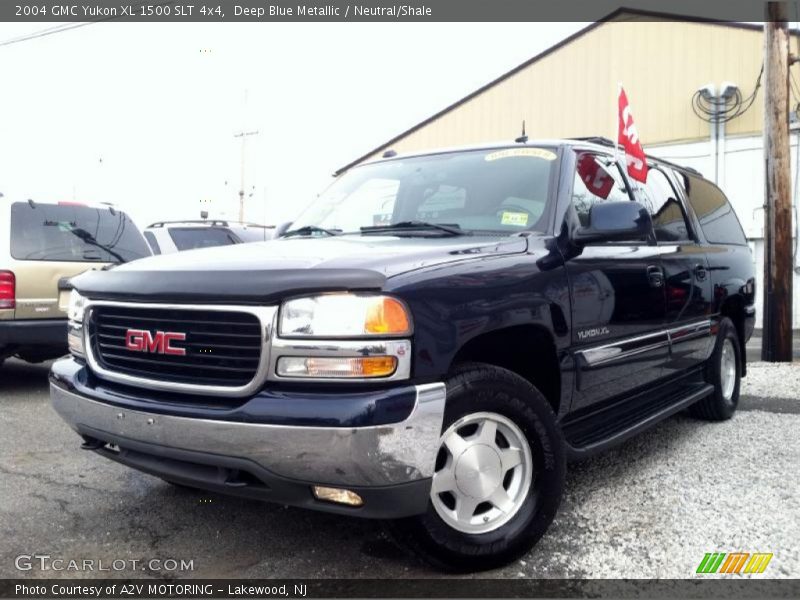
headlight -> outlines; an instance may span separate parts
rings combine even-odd
[[[68,318],[68,345],[70,353],[74,356],[82,358],[85,356],[83,336],[83,322],[85,309],[86,299],[80,295],[77,291],[71,290],[67,312]]]
[[[67,315],[69,320],[76,323],[82,323],[83,321],[86,299],[80,295],[77,291],[73,289],[70,294]]]
[[[70,322],[68,325],[68,335],[67,339],[68,343],[68,349],[73,356],[83,358],[85,354],[83,336],[83,325]]]
[[[279,331],[281,336],[290,337],[324,337],[402,336],[411,334],[411,319],[407,309],[401,301],[393,297],[378,295],[360,295],[343,293],[314,296],[287,301],[282,305]]]

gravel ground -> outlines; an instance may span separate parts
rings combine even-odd
[[[38,553],[69,559],[87,558],[104,561],[159,558],[194,559],[192,573],[122,572],[124,576],[267,577],[432,577],[438,574],[416,564],[385,539],[378,524],[175,488],[157,480],[78,449],[79,438],[52,412],[47,399],[46,365],[31,366],[11,361],[0,371],[0,546],[0,577],[19,576],[13,564],[16,555]],[[482,576],[505,578],[555,577],[574,578],[690,578],[706,551],[773,552],[769,577],[800,577],[800,474],[800,364],[779,366],[753,363],[743,388],[740,410],[733,420],[719,424],[702,423],[680,415],[601,456],[569,467],[566,496],[555,522],[542,542],[520,562]],[[56,573],[32,571],[29,576],[52,576]]]

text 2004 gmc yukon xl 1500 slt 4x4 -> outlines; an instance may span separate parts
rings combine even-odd
[[[51,375],[53,407],[84,439],[84,448],[173,483],[347,515],[386,519],[397,539],[442,569],[478,570],[508,562],[531,548],[553,521],[563,492],[566,462],[609,447],[683,409],[709,420],[728,419],[735,411],[745,367],[744,345],[754,326],[754,278],[751,254],[735,214],[722,192],[695,172],[652,159],[646,185],[628,179],[607,145],[573,140],[484,147],[391,158],[354,168],[339,178],[278,240],[150,258],[76,278],[69,314],[72,357],[55,363]]]

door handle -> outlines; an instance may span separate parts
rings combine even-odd
[[[694,271],[695,275],[698,280],[704,280],[707,276],[708,272],[706,268],[703,264],[696,264]]]
[[[647,272],[648,280],[651,287],[656,288],[660,288],[664,286],[665,277],[662,268],[658,266],[647,266]]]

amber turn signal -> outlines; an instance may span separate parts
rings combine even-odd
[[[376,356],[374,357],[282,357],[278,360],[277,375],[285,377],[332,378],[374,378],[391,376],[397,370],[397,358],[392,356]]]
[[[410,324],[407,312],[405,306],[398,300],[391,297],[379,296],[374,298],[367,312],[364,329],[366,333],[375,334],[405,335],[410,333]]]

